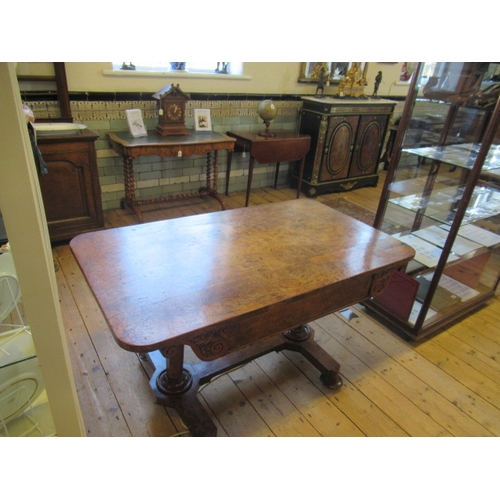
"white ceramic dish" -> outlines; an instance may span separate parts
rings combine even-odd
[[[70,123],[34,123],[33,125],[36,131],[37,135],[64,135],[75,134],[82,130],[87,128],[87,126],[82,124]]]
[[[35,372],[26,372],[24,373],[15,375],[0,386],[0,426],[4,425],[24,412],[36,399],[43,389],[43,384],[39,373]]]
[[[12,336],[11,340],[3,343],[0,353],[0,428],[24,412],[29,406],[40,394],[44,388],[38,361],[35,354],[34,346],[30,332],[23,330]]]

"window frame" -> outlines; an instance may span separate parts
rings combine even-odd
[[[103,75],[108,76],[141,77],[154,77],[173,76],[183,78],[220,78],[241,79],[246,80],[251,78],[243,74],[243,62],[230,63],[230,66],[236,67],[234,73],[220,73],[215,70],[217,63],[214,63],[214,68],[211,72],[208,68],[196,68],[181,70],[173,70],[168,67],[169,63],[139,63],[135,64],[136,69],[133,70],[121,69],[123,63],[111,62],[112,69],[108,70],[103,70]]]

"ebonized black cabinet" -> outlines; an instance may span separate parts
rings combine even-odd
[[[347,99],[304,97],[300,120],[300,133],[310,135],[312,140],[310,150],[306,157],[302,186],[305,193],[312,198],[326,192],[347,191],[365,186],[376,186],[378,181],[378,166],[385,137],[392,112],[396,103],[388,100],[380,99]],[[292,183],[296,185],[298,178],[298,167],[294,168],[292,175]]]

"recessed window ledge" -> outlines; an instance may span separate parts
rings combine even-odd
[[[211,73],[198,73],[186,71],[164,71],[164,72],[132,70],[103,70],[103,76],[122,77],[167,77],[199,79],[208,79],[251,80],[251,77],[247,75],[221,74]]]

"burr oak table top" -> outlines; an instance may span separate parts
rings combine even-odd
[[[213,359],[269,336],[300,325],[380,293],[393,271],[408,262],[415,255],[412,248],[381,232],[313,200],[301,199],[105,230],[76,236],[70,245],[118,343],[122,348],[135,352],[149,352],[182,344],[190,344],[201,359]]]

